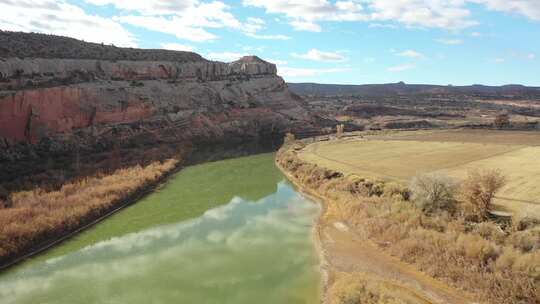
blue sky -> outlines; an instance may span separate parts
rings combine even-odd
[[[239,0],[235,1],[201,0],[0,0],[0,29],[49,33],[74,37],[88,41],[145,48],[162,48],[194,51],[209,59],[223,61],[233,61],[244,55],[255,54],[278,65],[278,73],[291,82],[347,83],[352,84],[398,82],[464,85],[481,84],[497,85],[515,83],[540,86],[540,0],[291,0]]]

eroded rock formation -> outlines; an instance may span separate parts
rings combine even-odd
[[[0,164],[2,171],[0,183],[27,174],[46,171],[45,160],[63,159],[65,166],[81,155],[93,163],[103,153],[118,151],[122,154],[164,146],[173,151],[175,146],[189,144],[203,145],[222,142],[237,143],[265,138],[281,138],[286,131],[312,127],[312,121],[300,98],[290,92],[285,83],[276,73],[276,66],[251,55],[232,63],[212,62],[192,53],[127,49],[86,43],[66,38],[36,34],[0,32],[0,40],[9,43],[0,50],[0,55],[10,57],[0,58]],[[48,49],[46,39],[79,48],[79,52],[56,45],[54,51]],[[27,44],[19,57],[10,41]],[[21,169],[20,162],[33,164],[32,168]],[[103,52],[105,60],[98,58]]]

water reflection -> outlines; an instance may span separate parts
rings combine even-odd
[[[0,278],[0,297],[2,303],[254,303],[316,303],[318,282],[317,261],[311,238],[312,222],[317,212],[317,206],[307,201],[285,182],[279,182],[274,193],[255,201],[235,196],[228,204],[208,210],[200,217],[126,234],[101,241],[64,255],[56,256],[9,273]]]

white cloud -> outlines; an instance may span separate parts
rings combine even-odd
[[[433,28],[458,29],[469,27],[478,23],[470,18],[471,12],[462,6],[464,1],[458,0],[407,0],[403,1],[387,0],[371,0],[369,6],[372,12],[371,17],[372,20],[388,21],[396,21],[407,26],[415,26]]]
[[[251,17],[247,17],[247,23],[243,24],[242,29],[246,36],[256,39],[265,40],[289,40],[292,38],[286,35],[276,34],[258,34],[258,32],[264,29],[266,23],[263,19]]]
[[[194,0],[85,0],[85,2],[99,6],[108,5],[112,5],[121,10],[136,12],[146,15],[159,15],[174,14],[179,11],[195,6],[200,1]]]
[[[264,46],[260,46],[256,47],[252,46],[244,46],[238,45],[242,47],[242,50],[246,51],[250,51],[263,52],[265,48]]]
[[[238,60],[243,57],[250,55],[247,53],[225,52],[209,52],[211,53],[207,53],[205,57],[211,60],[219,61],[230,62]]]
[[[459,39],[437,39],[436,41],[442,44],[451,45],[458,45],[463,44],[463,40]]]
[[[115,21],[150,30],[174,35],[178,38],[196,42],[204,42],[218,39],[218,36],[209,30],[214,29],[221,29],[226,28],[239,31],[254,39],[273,40],[286,40],[291,38],[284,35],[263,35],[257,33],[265,28],[266,22],[260,18],[248,17],[244,23],[239,20],[230,12],[230,6],[221,1],[202,2],[194,0],[175,0],[171,1],[159,0],[85,0],[96,5],[113,5],[122,12],[126,12],[129,14],[121,14],[113,18]]]
[[[243,25],[243,30],[247,33],[255,33],[263,29],[265,25],[265,21],[263,19],[250,17],[246,20],[248,21]]]
[[[297,54],[295,53],[291,54],[293,57],[310,60],[317,61],[338,62],[345,61],[346,57],[338,53],[334,52],[329,52],[321,51],[317,49],[312,49],[307,52],[308,53],[302,54]]]
[[[205,3],[200,3],[197,1],[181,1],[177,0],[165,5],[160,1],[137,2],[133,7],[125,3],[131,3],[131,1],[123,0],[88,0],[103,4],[113,4],[118,8],[127,11],[134,11],[138,14],[124,15],[118,16],[113,18],[114,20],[150,30],[174,35],[178,38],[196,42],[202,42],[218,39],[216,35],[208,31],[208,29],[230,28],[240,30],[244,28],[242,23],[229,11],[230,7],[222,2],[216,1]],[[253,30],[254,20],[249,20],[247,29]]]
[[[484,4],[487,8],[491,10],[510,13],[514,13],[518,14],[523,15],[533,20],[540,21],[540,1],[536,0],[469,0],[469,2],[475,3],[479,3]]]
[[[30,32],[38,32],[66,36],[93,42],[111,44],[119,46],[124,46],[135,47],[137,43],[134,35],[127,30],[119,23],[111,19],[89,14],[79,7],[68,3],[62,0],[19,0],[17,1],[0,1],[0,10],[2,13],[0,20],[0,28],[4,30],[8,30]]]
[[[531,53],[527,55],[527,58],[531,60],[532,60],[536,59],[536,54],[532,53]]]
[[[370,23],[368,27],[371,28],[383,28],[394,29],[398,28],[398,26],[393,24],[379,23]]]
[[[253,33],[246,33],[247,36],[250,37],[261,40],[288,40],[293,39],[289,36],[283,35],[265,35]]]
[[[304,21],[296,20],[295,21],[291,21],[290,23],[296,31],[301,31],[320,32],[322,31],[322,28],[317,24],[313,22],[308,21]]]
[[[327,69],[307,68],[302,68],[286,67],[278,65],[278,74],[285,78],[293,78],[312,77],[319,76],[325,74],[334,73],[338,73],[350,71],[350,68],[331,68]]]
[[[196,49],[193,46],[175,43],[161,43],[161,46],[163,49],[181,51],[187,51],[192,52]]]
[[[243,5],[264,8],[267,13],[276,14],[282,14],[286,16],[289,22],[295,30],[318,32],[323,31],[317,22],[322,21],[355,21],[366,20],[369,18],[362,12],[363,6],[357,1],[337,1],[334,3],[324,0],[295,0],[291,1],[283,0],[272,1],[262,0],[243,0]]]
[[[318,23],[328,21],[362,21],[375,22],[369,27],[394,27],[393,23],[387,25],[383,22],[396,22],[409,27],[418,27],[452,29],[461,29],[477,25],[478,21],[474,20],[468,4],[480,4],[489,10],[519,14],[534,20],[540,20],[540,1],[536,0],[372,0],[338,1],[334,2],[325,0],[243,0],[243,5],[264,8],[267,13],[284,15],[295,29],[318,32],[322,30]]]
[[[414,69],[416,66],[412,64],[402,64],[404,65],[400,65],[389,67],[387,70],[387,71],[392,72],[401,72],[406,71],[412,69]]]
[[[503,58],[495,58],[493,61],[496,63],[504,63],[505,61],[505,59]]]
[[[425,56],[423,54],[418,52],[414,50],[406,50],[397,54],[398,56],[411,58],[421,58]]]
[[[472,32],[471,35],[471,37],[480,37],[483,35],[479,32]]]
[[[113,17],[116,21],[134,26],[145,28],[145,29],[174,35],[179,39],[183,39],[195,42],[202,42],[214,40],[218,38],[215,34],[209,32],[205,29],[201,27],[194,27],[186,18],[176,16],[172,17],[154,16],[150,16],[128,15],[129,16]]]
[[[267,61],[271,63],[275,64],[279,66],[283,66],[288,65],[288,62],[284,60],[276,59],[264,59]]]

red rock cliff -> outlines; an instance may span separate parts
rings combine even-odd
[[[100,46],[91,45],[89,50],[84,49],[86,44],[80,42],[73,53],[50,52],[46,49],[30,48],[21,53],[25,58],[15,56],[17,49],[9,46],[10,39],[3,39],[4,32],[0,32],[0,41],[8,41],[4,52],[8,57],[0,58],[0,165],[8,166],[20,160],[53,156],[70,157],[74,150],[82,150],[89,154],[126,147],[154,147],[188,142],[193,143],[237,142],[281,137],[288,130],[310,127],[311,119],[300,98],[290,92],[285,83],[276,73],[276,66],[251,55],[231,63],[213,62],[191,53],[122,49],[104,49]],[[50,39],[49,35],[28,37],[23,35],[37,35],[19,33],[27,44],[34,39]],[[100,54],[107,54],[105,61],[99,58]]]

